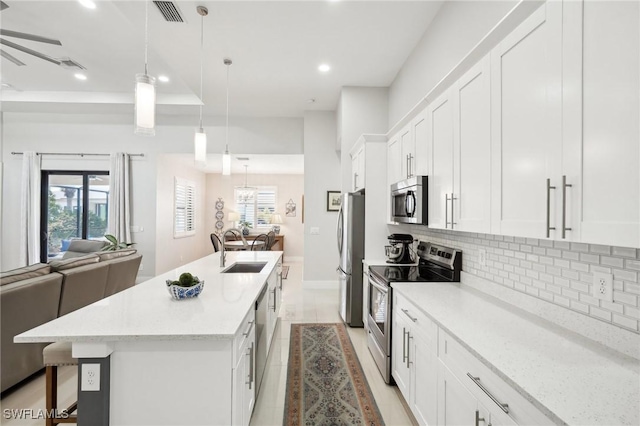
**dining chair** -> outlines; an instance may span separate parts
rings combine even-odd
[[[254,251],[263,251],[268,250],[268,243],[269,237],[265,234],[261,234],[257,236],[256,236],[251,245],[251,250]]]
[[[239,230],[232,228],[231,228],[227,230],[224,235],[226,240],[227,236],[229,236],[231,240],[232,239],[237,241],[238,240],[243,240],[242,234]]]
[[[275,243],[275,239],[276,235],[274,231],[270,231],[267,233],[268,239],[268,241],[266,250],[271,251],[272,247]]]
[[[220,239],[215,233],[211,233],[210,236],[211,241],[214,248],[214,252],[219,252],[222,243]]]

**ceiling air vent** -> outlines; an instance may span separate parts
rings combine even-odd
[[[166,21],[171,22],[185,22],[177,6],[174,2],[170,1],[152,1],[158,8]]]
[[[60,66],[66,69],[75,70],[85,70],[86,68],[77,62],[73,60],[70,58],[57,58],[60,62]]]

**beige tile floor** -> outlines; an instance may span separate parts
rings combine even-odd
[[[338,312],[338,289],[302,288],[302,263],[291,263],[288,277],[283,283],[283,302],[277,327],[259,395],[251,421],[252,426],[283,425],[284,402],[286,383],[290,327],[292,323],[309,322],[341,322]],[[391,426],[411,425],[415,423],[405,409],[396,387],[392,387],[385,384],[367,348],[365,331],[361,328],[349,328],[349,334],[386,425]],[[44,373],[3,397],[0,401],[0,426],[42,426],[45,422],[41,419],[7,419],[4,414],[6,409],[44,409],[45,398],[44,391]],[[59,376],[59,396],[61,408],[68,406],[75,398],[75,390],[77,378],[75,367],[62,367]]]

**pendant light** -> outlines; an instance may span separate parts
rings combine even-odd
[[[155,78],[148,74],[148,5],[149,1],[145,0],[145,69],[144,74],[136,74],[135,79],[135,100],[134,98],[135,110],[134,116],[135,124],[135,128],[134,133],[140,135],[155,136],[155,109],[156,97]]]
[[[225,150],[223,154],[222,161],[222,175],[231,175],[231,158],[229,152],[228,146],[229,120],[229,68],[232,63],[231,59],[225,58],[223,61],[227,68],[226,99],[226,135]]]
[[[245,203],[253,198],[255,193],[256,187],[248,186],[248,165],[244,165],[245,169],[245,182],[243,187],[238,188],[238,198],[244,203]]]
[[[196,130],[194,140],[194,144],[195,162],[206,164],[207,148],[207,139],[206,134],[203,128],[202,121],[203,97],[203,39],[204,41],[203,32],[203,23],[204,17],[208,15],[208,9],[203,6],[198,6],[197,11],[201,18],[200,68],[200,101],[201,101],[199,109],[199,129]]]

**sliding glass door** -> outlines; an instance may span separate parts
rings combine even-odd
[[[103,237],[107,229],[108,211],[109,177],[108,172],[102,171],[42,171],[41,209],[41,261],[46,262],[53,258],[60,257],[68,248],[70,241],[75,238],[90,239],[98,239]]]

